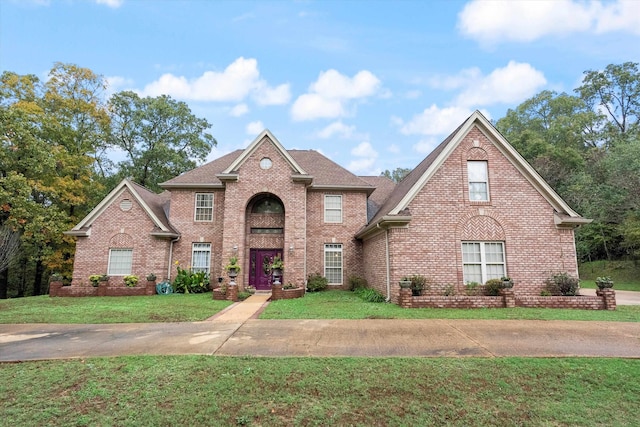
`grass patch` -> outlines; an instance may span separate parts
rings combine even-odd
[[[640,263],[631,261],[606,261],[602,260],[580,264],[579,267],[579,273],[581,281],[580,287],[596,289],[595,278],[603,276],[610,276],[614,281],[614,290],[640,291]]]
[[[235,358],[200,356],[160,357],[144,356],[77,360],[30,362],[0,365],[0,416],[5,425],[19,426],[36,425],[62,426],[117,425],[346,425],[365,426],[376,425],[529,426],[546,425],[563,426],[638,425],[640,421],[640,360],[579,358],[552,359],[511,358],[489,359],[345,358]]]
[[[202,294],[180,294],[145,296],[57,298],[42,296],[0,300],[0,323],[141,323],[203,321],[228,306],[232,302],[212,300],[211,292]]]
[[[317,293],[307,293],[304,298],[274,301],[269,304],[261,315],[260,319],[364,319],[368,318],[387,319],[510,319],[537,320],[578,320],[640,322],[640,306],[618,306],[615,311],[600,311],[564,309],[527,308],[473,309],[448,309],[436,308],[410,309],[402,308],[394,304],[380,303],[367,303],[353,293],[348,291],[331,290]]]

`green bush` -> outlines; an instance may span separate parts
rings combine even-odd
[[[250,292],[246,291],[239,291],[237,295],[239,301],[243,301],[248,298],[252,295]]]
[[[456,291],[454,286],[450,284],[448,284],[445,288],[443,292],[443,295],[446,296],[455,296]]]
[[[138,276],[134,275],[125,275],[123,279],[126,286],[129,287],[135,287],[137,284],[139,279]]]
[[[210,284],[208,273],[202,271],[194,272],[190,269],[187,270],[177,266],[177,274],[173,284],[173,288],[176,293],[203,293],[210,290],[209,284]]]
[[[374,289],[370,288],[358,287],[354,292],[356,295],[365,301],[369,302],[378,303],[385,302],[385,297],[381,293]]]
[[[308,276],[307,283],[307,292],[317,292],[325,290],[328,286],[328,281],[329,280],[317,273]]]
[[[431,281],[424,276],[420,275],[412,275],[414,276],[402,279],[411,281],[412,294],[415,296],[423,295],[422,294],[423,291],[430,291]]]
[[[465,284],[465,294],[468,296],[475,296],[482,295],[483,291],[482,285],[480,283],[476,282],[469,282]]]
[[[579,280],[576,278],[571,276],[567,273],[559,273],[550,277],[545,280],[545,288],[551,295],[558,296],[572,296],[576,295],[578,288],[579,284]]]
[[[349,290],[354,291],[360,288],[366,288],[368,287],[368,283],[365,279],[358,276],[350,276],[348,280]]]
[[[503,288],[503,281],[500,279],[490,279],[485,283],[484,288],[484,294],[487,296],[497,296],[499,295],[499,291]]]

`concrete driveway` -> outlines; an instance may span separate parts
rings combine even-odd
[[[623,291],[614,289],[616,294],[616,305],[640,305],[640,292],[632,291]],[[591,296],[596,296],[596,290],[592,289],[580,288],[580,295]]]
[[[213,320],[204,322],[179,323],[89,325],[0,325],[0,361],[15,361],[103,356],[199,354],[229,356],[358,356],[369,357],[392,356],[421,357],[495,357],[518,356],[545,357],[613,357],[640,358],[640,323],[567,321],[471,320],[262,320],[249,319],[243,322]]]

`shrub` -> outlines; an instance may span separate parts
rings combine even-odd
[[[600,289],[613,288],[614,283],[612,279],[609,277],[597,277],[595,282],[599,290]]]
[[[358,276],[352,276],[348,278],[349,290],[354,291],[360,288],[366,288],[368,287],[368,283],[365,279]]]
[[[476,296],[481,295],[483,290],[481,284],[477,282],[469,282],[465,284],[465,294],[468,296]]]
[[[237,295],[239,301],[243,301],[248,298],[252,295],[250,292],[246,291],[239,291]]]
[[[93,287],[98,287],[100,281],[107,281],[109,277],[105,274],[95,274],[89,276],[89,279]]]
[[[138,276],[134,275],[127,275],[123,277],[123,278],[125,285],[129,287],[135,287],[137,284],[139,279]]]
[[[359,287],[354,291],[356,295],[365,301],[370,302],[376,303],[385,302],[385,297],[381,293],[374,289],[370,288]]]
[[[578,289],[579,284],[579,280],[573,277],[566,273],[559,273],[550,277],[545,280],[545,288],[551,295],[560,296],[575,296]]]
[[[328,285],[328,281],[329,280],[317,273],[308,276],[307,283],[307,292],[317,292],[322,291],[326,289]]]
[[[455,296],[455,288],[453,285],[449,284],[444,288],[443,295],[446,296]]]
[[[501,279],[490,279],[485,283],[484,288],[484,294],[487,296],[498,296],[499,294],[500,289],[502,289],[503,285],[503,283]]]
[[[210,289],[209,285],[210,283],[208,274],[202,271],[194,272],[190,269],[187,270],[177,266],[177,274],[173,284],[173,288],[176,293],[202,293],[206,292]]]
[[[422,295],[422,291],[430,291],[431,281],[424,276],[420,275],[413,275],[407,279],[412,282],[411,283],[412,295],[417,296]]]

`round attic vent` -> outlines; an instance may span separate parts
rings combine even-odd
[[[125,199],[121,201],[120,205],[120,209],[123,211],[129,211],[132,207],[132,203],[130,199]]]

